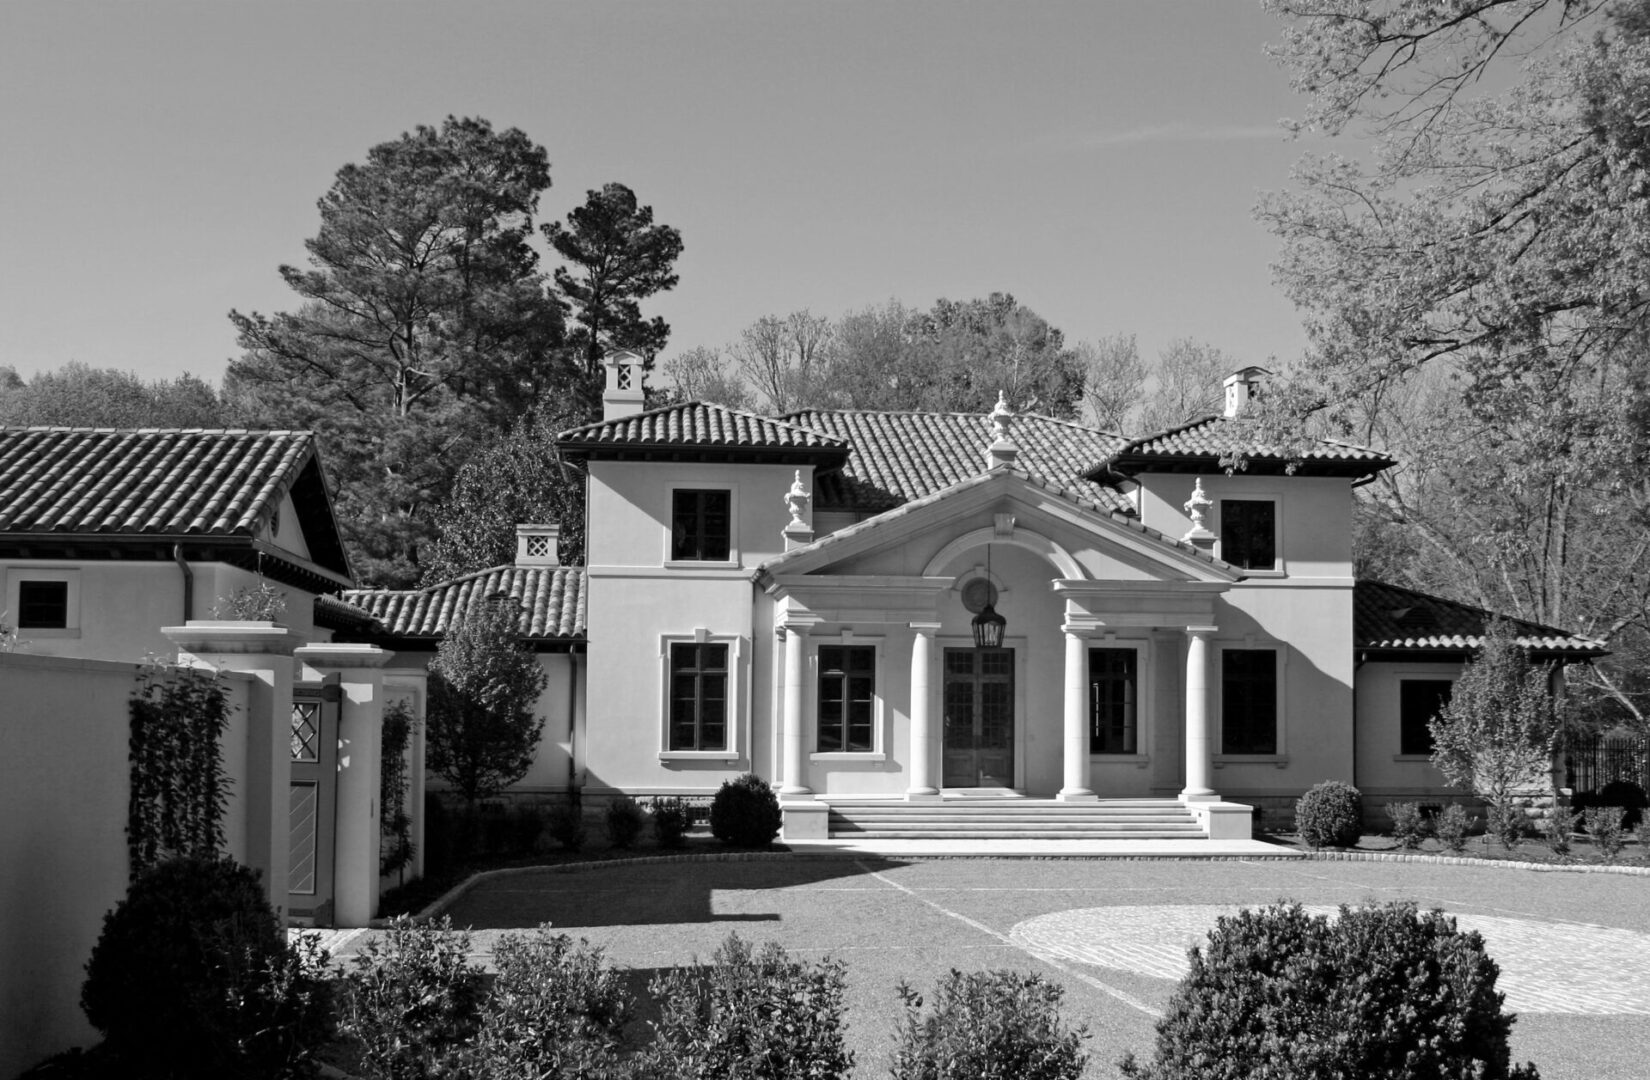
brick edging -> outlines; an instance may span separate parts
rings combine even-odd
[[[1003,857],[989,853],[901,854],[813,851],[732,851],[674,854],[504,868],[474,873],[418,912],[413,918],[421,921],[436,918],[482,882],[540,873],[572,873],[607,868],[713,862],[771,861],[789,859],[855,860],[860,859],[897,859],[903,861],[934,861]],[[1540,872],[1574,872],[1650,877],[1650,867],[1609,864],[1557,864],[1420,853],[1341,851],[1305,851],[1281,849],[1277,852],[1221,855],[1073,855],[1039,854],[1031,859],[1067,861],[1143,861],[1228,862],[1283,860],[1400,862],[1428,865],[1472,866]],[[374,918],[370,925],[375,928],[386,927],[388,920]]]
[[[1377,861],[1459,866],[1491,867],[1539,872],[1569,872],[1610,874],[1632,876],[1650,876],[1650,866],[1575,863],[1569,864],[1490,859],[1451,855],[1393,852],[1328,851],[1311,851],[1302,853],[1305,857],[1317,861]]]

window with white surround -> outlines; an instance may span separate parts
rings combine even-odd
[[[1246,570],[1265,571],[1279,571],[1283,568],[1279,548],[1279,502],[1273,497],[1219,499],[1219,557],[1227,563]]]
[[[661,643],[661,758],[666,760],[703,758],[727,761],[738,758],[743,715],[742,653],[740,637],[700,633],[666,636]]]
[[[1278,647],[1248,647],[1233,646],[1220,648],[1221,755],[1277,757],[1282,749],[1282,720],[1283,650]]]
[[[6,595],[0,611],[8,612],[7,621],[25,636],[48,637],[78,637],[80,633],[80,571],[76,569],[55,569],[14,567],[6,574]]]
[[[1088,668],[1090,711],[1089,753],[1093,755],[1134,755],[1139,753],[1140,718],[1139,653],[1134,647],[1096,647],[1088,650]]]
[[[882,760],[885,752],[884,707],[880,684],[884,668],[881,639],[847,634],[837,641],[826,638],[809,644],[813,667],[813,760]]]
[[[666,552],[666,565],[720,564],[725,565],[737,562],[737,547],[734,531],[736,504],[734,490],[726,487],[682,487],[671,490],[671,513]]]

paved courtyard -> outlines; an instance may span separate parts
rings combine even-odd
[[[837,956],[849,965],[849,1037],[858,1054],[856,1076],[882,1076],[898,1013],[896,983],[928,988],[948,970],[1005,967],[1040,972],[1065,986],[1067,1014],[1091,1028],[1092,1076],[1110,1077],[1125,1050],[1149,1055],[1155,1021],[1183,969],[1185,945],[1200,939],[1220,913],[1286,898],[1319,909],[1374,900],[1407,899],[1444,910],[1481,935],[1503,971],[1500,986],[1519,1018],[1513,1034],[1515,1058],[1534,1060],[1547,1080],[1640,1080],[1648,1074],[1642,1050],[1650,1030],[1650,878],[1379,862],[949,860],[904,862],[866,858],[837,860],[788,859],[608,867],[570,873],[531,873],[484,882],[452,907],[455,924],[474,927],[476,953],[483,961],[501,932],[545,923],[604,947],[610,962],[632,970],[631,985],[638,993],[658,971],[710,956],[730,931],[756,942],[775,939],[797,956]],[[332,945],[346,955],[366,940],[366,934],[335,934]]]

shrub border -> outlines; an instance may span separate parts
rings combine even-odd
[[[1007,855],[988,853],[912,854],[847,851],[748,851],[691,853],[504,868],[473,873],[413,916],[420,921],[437,917],[483,882],[541,873],[575,873],[607,868],[694,863],[799,860],[831,861],[892,860],[901,862],[1006,859],[1045,861],[1216,862],[1286,861],[1366,861],[1485,867],[1524,871],[1597,873],[1633,876],[1650,876],[1650,866],[1603,864],[1555,864],[1431,854],[1346,851],[1299,851],[1240,854],[1166,854]],[[389,919],[374,919],[368,925],[379,930],[389,925]]]

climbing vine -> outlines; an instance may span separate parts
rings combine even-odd
[[[412,819],[406,806],[409,784],[406,754],[416,723],[416,717],[406,701],[398,701],[386,709],[383,720],[381,751],[381,873],[387,875],[403,869],[412,863],[415,851],[411,836]]]
[[[127,829],[130,873],[134,877],[168,856],[215,858],[224,847],[222,819],[226,805],[228,781],[223,771],[220,742],[228,721],[230,705],[223,687],[211,671],[156,662],[142,667],[129,706],[130,793]]]

